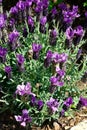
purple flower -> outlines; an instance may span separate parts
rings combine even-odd
[[[53,76],[50,78],[51,86],[63,86],[64,84],[64,82],[59,81],[59,78],[55,76]]]
[[[52,29],[54,30],[51,30],[50,35],[50,40],[49,38],[50,45],[55,46],[56,45],[57,37],[57,33],[56,29]]]
[[[21,116],[19,115],[15,115],[15,118],[17,122],[20,122],[21,126],[25,127],[28,122],[29,124],[32,120],[32,119],[28,114],[28,110],[27,109],[23,109],[22,111],[22,115]]]
[[[12,70],[11,66],[5,66],[5,71],[8,79],[11,78],[11,74]]]
[[[37,109],[40,110],[41,110],[44,104],[42,100],[38,100],[36,103],[37,105]]]
[[[22,54],[17,54],[16,56],[18,64],[23,64],[25,60],[25,59]]]
[[[35,11],[36,13],[40,13],[43,9],[43,2],[39,1],[36,6]]]
[[[0,60],[3,64],[6,60],[7,49],[2,47],[1,45],[0,47]]]
[[[40,19],[40,24],[44,26],[45,25],[47,21],[47,17],[45,16]]]
[[[67,39],[70,40],[74,37],[74,30],[70,27],[69,26],[66,30],[65,34]]]
[[[0,28],[1,28],[5,27],[6,22],[6,18],[4,14],[0,14]]]
[[[67,5],[65,3],[62,3],[58,4],[58,7],[62,10],[66,10],[67,9]]]
[[[2,3],[2,0],[0,0],[0,3]]]
[[[57,67],[56,68],[57,76],[61,78],[59,79],[64,78],[65,73],[64,70],[62,70]]]
[[[84,31],[82,26],[78,25],[80,26],[76,26],[78,27],[74,30],[74,34],[78,36],[83,36]]]
[[[28,6],[28,8],[32,5],[33,1],[34,0],[26,0],[25,4],[27,8]]]
[[[28,18],[28,25],[32,27],[34,26],[34,21],[32,17],[30,15]]]
[[[64,18],[64,22],[70,24],[72,24],[76,17],[77,19],[80,15],[78,13],[78,6],[73,6],[72,10],[68,9],[67,10],[63,10],[62,13]]]
[[[66,111],[70,106],[73,102],[73,101],[72,97],[68,97],[64,102],[63,109]]]
[[[36,104],[36,97],[33,95],[31,95],[31,97],[30,101],[31,99],[30,104],[31,106],[35,106]]]
[[[85,13],[85,17],[87,18],[87,10]]]
[[[50,66],[52,59],[52,51],[48,50],[47,55],[46,53],[46,57],[44,61],[44,65],[46,68]]]
[[[79,102],[80,105],[83,106],[87,106],[87,98],[85,98],[81,96]]]
[[[14,31],[10,33],[8,37],[9,43],[9,45],[12,51],[14,51],[15,50],[17,46],[17,42],[19,37],[19,32],[15,30],[12,30]]]
[[[11,66],[5,66],[5,71],[6,73],[10,73],[12,71]]]
[[[18,9],[15,5],[14,7],[11,7],[10,12],[12,14],[17,14],[18,13]]]
[[[13,27],[15,23],[15,19],[13,18],[11,18],[9,22],[9,26],[12,27]]]
[[[51,114],[54,113],[58,111],[58,107],[59,103],[58,103],[57,99],[55,99],[51,97],[50,100],[49,99],[46,103],[49,110],[50,115]]]
[[[42,45],[41,44],[33,43],[32,46],[33,54],[33,58],[37,60],[39,57],[39,53],[42,48]]]
[[[34,96],[36,95],[31,92],[31,86],[29,82],[28,81],[26,85],[25,86],[23,82],[22,85],[18,85],[17,87],[16,94],[23,96],[24,95],[34,95]]]
[[[25,8],[25,2],[21,0],[18,2],[17,2],[16,6],[18,9],[23,11]]]

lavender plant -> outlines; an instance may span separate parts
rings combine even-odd
[[[80,71],[79,68],[80,64],[77,63],[79,56],[82,55],[82,51],[80,51],[81,46],[85,43],[83,36],[85,32],[81,26],[75,27],[77,28],[72,28],[71,24],[78,15],[78,7],[74,5],[72,11],[66,7],[64,10],[54,13],[55,11],[50,13],[52,20],[52,27],[53,28],[49,27],[50,23],[48,17],[49,19],[49,14],[44,16],[44,7],[47,9],[48,1],[43,0],[43,1],[36,1],[31,0],[31,1],[26,0],[26,2],[22,1],[19,1],[16,6],[11,8],[10,12],[12,16],[11,17],[15,16],[15,24],[19,23],[19,22],[16,16],[18,10],[21,14],[22,12],[21,17],[24,12],[29,13],[25,20],[24,24],[22,26],[24,31],[22,31],[21,27],[17,27],[17,24],[13,29],[13,24],[11,32],[10,31],[8,35],[8,40],[6,44],[1,39],[0,48],[0,85],[2,88],[1,93],[2,91],[3,96],[1,97],[1,101],[4,101],[3,106],[0,110],[2,111],[9,108],[11,109],[15,116],[16,121],[18,121],[21,125],[25,127],[29,124],[35,124],[40,125],[47,119],[51,120],[59,117],[64,115],[66,111],[70,108],[75,108],[80,105],[87,106],[87,99],[82,97],[80,91],[77,87],[77,83],[81,78],[87,68],[87,56],[83,54],[83,59],[81,62],[83,65]],[[64,23],[57,23],[60,21],[64,18],[65,24],[69,20],[66,30],[61,30],[61,26],[57,26],[63,24],[62,26],[63,28]],[[29,10],[33,11],[33,4],[35,7],[35,14],[39,9],[38,16],[40,17],[30,15]],[[56,21],[56,15],[60,15],[62,13],[62,19],[57,22]],[[65,18],[65,14],[69,15],[73,13],[70,17]],[[65,7],[65,4],[63,4],[63,7]],[[62,5],[58,5],[61,7]],[[4,21],[3,24],[4,26]]]

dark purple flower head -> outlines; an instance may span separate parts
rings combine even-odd
[[[5,26],[6,22],[6,18],[4,14],[0,14],[0,28],[3,28]]]
[[[31,95],[31,97],[30,101],[31,99],[30,104],[31,106],[35,106],[36,104],[36,97],[33,95]]]
[[[17,61],[19,64],[23,64],[25,60],[24,56],[22,54],[18,54],[16,55]]]
[[[38,111],[39,110],[41,110],[44,104],[42,100],[38,100],[36,103]]]
[[[46,53],[46,57],[44,61],[44,65],[46,68],[50,66],[52,59],[52,51],[48,50],[47,55]]]
[[[58,4],[58,7],[62,10],[66,10],[67,9],[67,5],[65,3],[62,3]]]
[[[5,66],[5,71],[6,73],[10,73],[12,70],[11,66]]]
[[[9,34],[8,38],[10,43],[12,43],[16,41],[19,37],[19,35],[20,35],[18,31],[15,30]]]
[[[83,27],[81,26],[76,26],[78,27],[74,30],[74,34],[78,36],[83,36],[84,32]]]
[[[50,36],[53,38],[55,38],[57,36],[57,32],[56,29],[54,29],[50,32]]]
[[[25,2],[21,0],[18,1],[20,2],[17,2],[16,6],[18,9],[23,11],[25,8]]]
[[[41,44],[33,43],[32,46],[33,52],[38,52],[42,49],[42,45]]]
[[[70,40],[74,37],[74,30],[70,27],[69,26],[66,30],[65,34],[67,39]]]
[[[19,115],[15,115],[15,118],[17,122],[20,122],[21,126],[26,127],[26,124],[31,122],[32,120],[32,118],[27,114],[29,113],[27,109],[23,109],[22,111],[22,115],[21,116]]]
[[[36,7],[35,10],[36,13],[40,13],[43,9],[43,2],[39,1],[41,2],[38,2]]]
[[[85,98],[81,96],[79,102],[79,104],[83,106],[87,106],[87,98]]]
[[[58,12],[55,6],[51,11],[52,15],[56,15]]]
[[[85,13],[85,17],[87,18],[87,10]]]
[[[12,14],[17,14],[18,13],[18,9],[15,5],[14,7],[11,7],[10,12]]]
[[[30,15],[28,18],[28,25],[32,27],[34,26],[34,21],[32,17]]]
[[[47,17],[45,16],[40,19],[40,24],[44,26],[45,25],[47,21]]]
[[[23,31],[23,37],[25,37],[26,38],[28,34],[28,32],[26,28],[24,28]]]
[[[0,56],[1,58],[5,57],[7,53],[7,49],[2,47],[1,45],[0,47]]]
[[[15,19],[13,18],[11,18],[9,22],[9,26],[12,27],[15,23]]]
[[[54,113],[58,111],[58,107],[59,103],[58,103],[57,99],[55,99],[51,97],[50,100],[49,99],[46,103],[50,113],[52,113],[50,114]]]
[[[63,109],[66,110],[68,109],[73,102],[73,101],[72,97],[68,97],[64,102]]]

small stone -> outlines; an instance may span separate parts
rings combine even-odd
[[[54,129],[52,130],[60,130],[60,125],[56,122],[53,123]]]
[[[69,130],[70,128],[70,126],[65,126],[65,130]]]

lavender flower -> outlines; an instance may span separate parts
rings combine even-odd
[[[21,116],[19,115],[15,115],[15,118],[17,122],[20,122],[21,126],[25,127],[28,122],[29,124],[32,120],[32,119],[28,114],[28,110],[27,109],[23,109],[22,111],[22,115]]]
[[[18,12],[18,8],[15,6],[13,7],[11,7],[10,12],[11,14],[15,14],[15,16]]]
[[[68,97],[64,102],[63,109],[66,111],[70,106],[73,102],[73,101],[72,97]]]
[[[28,8],[32,5],[33,1],[34,0],[26,0],[25,2],[25,6]]]
[[[48,50],[47,55],[46,53],[46,57],[44,61],[44,65],[46,68],[50,66],[52,59],[52,51]]]
[[[74,30],[70,27],[69,26],[66,30],[65,34],[66,36],[66,46],[67,48],[71,48],[73,39],[74,37]]]
[[[32,45],[33,55],[33,59],[37,60],[39,57],[39,53],[42,48],[42,45],[41,44],[33,43]]]
[[[18,54],[16,55],[18,66],[18,67],[21,73],[22,72],[24,71],[24,63],[25,59],[22,54]]]
[[[18,2],[17,2],[16,6],[18,9],[23,11],[25,8],[25,2],[21,0]]]
[[[26,85],[25,86],[23,82],[22,85],[18,85],[17,88],[17,89],[15,93],[22,96],[25,95],[34,95],[34,96],[36,95],[31,92],[31,86],[29,82],[28,81]]]
[[[43,104],[44,105],[42,100],[38,100],[36,103],[38,111],[39,109],[39,111],[43,108]]]
[[[49,113],[52,114],[58,111],[58,107],[59,103],[58,103],[57,99],[55,99],[51,97],[50,100],[49,99],[46,103],[49,110]]]
[[[85,98],[81,96],[79,102],[80,105],[83,106],[87,106],[87,98]]]
[[[74,30],[74,36],[75,34],[74,41],[75,46],[76,45],[80,42],[83,37],[84,33],[83,27],[79,25],[80,26],[76,26],[78,27]]]
[[[66,30],[65,34],[67,39],[70,40],[74,37],[74,30],[70,27],[69,26]]]
[[[12,30],[14,31],[10,33],[8,37],[10,49],[13,51],[15,50],[17,46],[17,42],[19,37],[19,32],[15,30]]]
[[[40,19],[40,24],[44,26],[45,26],[45,25],[47,21],[47,17],[45,16]]]
[[[56,29],[55,29],[51,31],[50,34],[50,40],[49,38],[50,45],[55,46],[56,45],[57,37],[57,33]]]
[[[2,47],[1,45],[0,47],[0,60],[3,64],[6,60],[7,49]]]
[[[66,10],[67,9],[67,5],[65,3],[62,3],[58,4],[58,7],[62,10]]]
[[[64,24],[66,24],[66,28],[67,27],[71,26],[73,22],[75,19],[76,17],[77,19],[80,15],[78,13],[78,6],[73,6],[72,10],[68,9],[67,10],[63,10],[62,13],[64,20]]]
[[[11,66],[5,66],[5,71],[8,79],[11,78],[11,74],[12,70]]]
[[[47,21],[47,17],[45,16],[41,18],[40,21],[40,32],[45,33],[46,33],[46,29],[45,25]]]
[[[28,32],[26,28],[24,28],[23,31],[23,37],[25,37],[26,38],[28,34]]]
[[[28,18],[28,22],[29,30],[31,33],[34,31],[34,21],[32,17],[30,15]]]
[[[0,14],[0,29],[4,27],[5,27],[6,23],[6,18],[4,14]]]

